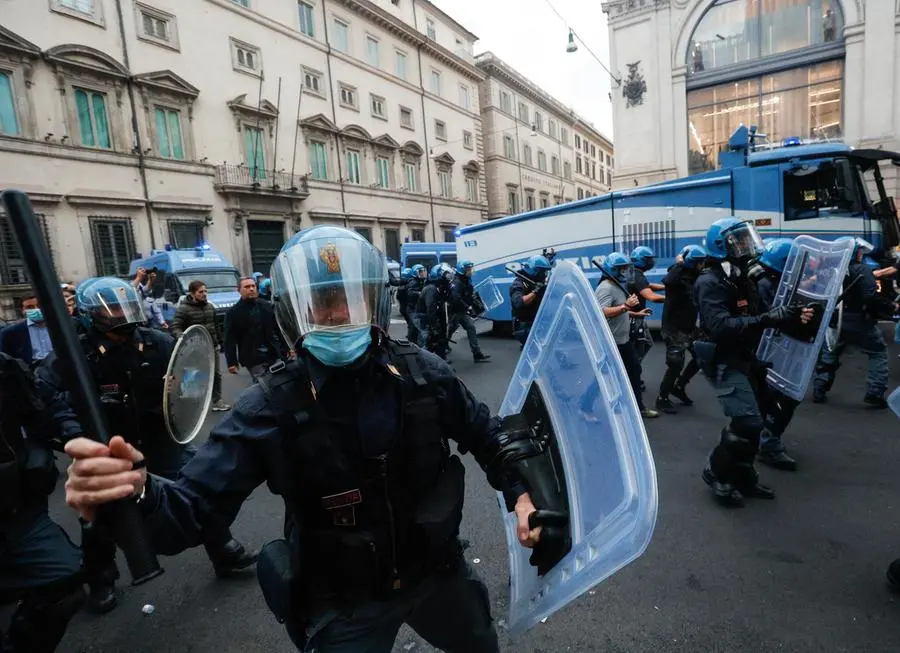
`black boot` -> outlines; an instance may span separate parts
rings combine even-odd
[[[117,597],[115,593],[115,585],[114,581],[101,580],[89,583],[89,591],[88,606],[91,611],[97,614],[105,614],[113,610],[117,605]]]
[[[705,483],[713,490],[715,499],[721,504],[727,507],[743,507],[743,495],[729,483],[723,483],[714,475],[709,465],[707,465],[702,472],[702,477]]]
[[[478,363],[481,362],[489,362],[491,356],[480,351],[473,353],[474,362]]]
[[[227,578],[235,571],[244,569],[254,564],[257,560],[259,554],[247,552],[241,543],[231,537],[221,545],[206,545],[208,556],[213,564],[216,576],[220,578]]]
[[[796,460],[789,456],[784,450],[776,452],[766,451],[758,451],[757,457],[760,462],[780,470],[789,471],[796,471],[798,467]]]
[[[669,414],[677,414],[677,411],[674,405],[668,397],[658,397],[656,401],[656,409],[664,413]]]
[[[871,394],[866,394],[863,401],[870,406],[876,409],[884,409],[888,407],[887,402],[883,396],[869,393]]]
[[[676,384],[672,390],[670,394],[680,401],[683,405],[688,406],[692,406],[694,402],[690,398],[687,394],[684,387]]]

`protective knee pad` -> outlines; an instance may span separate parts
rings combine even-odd
[[[728,449],[734,457],[735,462],[752,462],[758,450],[760,434],[764,426],[760,416],[734,418],[730,426],[722,430],[722,445]]]
[[[80,610],[86,599],[81,574],[77,574],[62,581],[30,590],[14,614],[10,626],[8,639],[11,644],[13,653],[52,653],[61,641],[70,620]]]
[[[669,346],[666,351],[666,360],[665,360],[667,367],[675,368],[680,372],[684,364],[685,358],[685,348]]]

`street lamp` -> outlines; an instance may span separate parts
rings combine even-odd
[[[573,53],[578,50],[578,46],[575,42],[576,37],[580,43],[597,62],[610,76],[614,80],[617,85],[621,85],[621,78],[614,75],[600,59],[574,31],[572,28],[569,28],[568,44],[566,48],[566,53]]]

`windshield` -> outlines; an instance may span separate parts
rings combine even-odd
[[[437,261],[434,255],[408,255],[406,259],[406,267],[413,267],[414,265],[421,264],[428,270],[435,265]]]
[[[198,270],[182,272],[176,275],[182,287],[186,289],[192,281],[198,280],[205,284],[209,293],[233,292],[237,292],[239,276],[236,270]]]

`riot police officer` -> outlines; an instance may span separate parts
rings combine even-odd
[[[175,483],[162,483],[144,470],[130,471],[132,463],[144,454],[115,437],[107,447],[85,439],[70,442],[66,449],[76,460],[69,471],[67,502],[91,518],[94,505],[115,497],[139,495],[149,533],[159,551],[172,555],[201,541],[201,524],[229,523],[247,497],[263,482],[286,500],[285,538],[268,543],[261,553],[258,572],[265,599],[299,649],[324,653],[389,653],[401,623],[407,623],[435,647],[452,652],[496,653],[498,645],[486,590],[463,559],[458,534],[464,495],[464,466],[450,451],[450,440],[457,441],[460,451],[471,451],[517,516],[519,541],[541,559],[551,532],[529,528],[529,515],[537,519],[528,491],[530,454],[522,445],[532,440],[511,418],[495,419],[441,360],[405,341],[393,341],[387,335],[390,307],[386,294],[387,274],[383,255],[360,235],[343,228],[319,226],[298,233],[286,243],[273,265],[273,292],[280,326],[299,356],[243,393]]]
[[[545,256],[532,256],[517,273],[509,289],[513,320],[513,334],[523,347],[527,340],[530,329],[539,309],[546,286],[548,274],[551,269],[551,264]]]
[[[670,414],[677,412],[669,396],[673,396],[686,406],[690,406],[694,403],[686,393],[686,386],[699,370],[694,354],[685,367],[685,354],[692,349],[697,333],[697,321],[698,313],[693,294],[693,287],[705,264],[706,250],[698,245],[689,245],[682,250],[677,261],[668,271],[663,283],[666,292],[662,322],[662,336],[666,346],[666,370],[660,385],[656,406],[658,410]]]
[[[784,306],[764,311],[756,287],[746,274],[750,265],[762,252],[762,243],[753,225],[733,217],[715,221],[707,231],[706,244],[709,266],[699,276],[694,286],[694,298],[699,311],[701,335],[694,343],[694,352],[702,371],[713,387],[725,415],[731,419],[729,425],[722,429],[720,441],[711,454],[702,475],[719,502],[729,506],[742,505],[744,496],[772,499],[775,492],[760,483],[753,465],[762,432],[765,427],[760,407],[767,391],[764,369],[756,358],[756,350],[764,328],[783,327],[811,320],[813,311]]]
[[[408,332],[407,339],[411,342],[418,344],[421,348],[425,346],[427,331],[423,326],[423,316],[418,313],[418,302],[427,280],[427,271],[424,265],[418,264],[411,267],[411,277],[406,286],[406,306],[407,314],[411,317],[411,322],[408,326]]]
[[[418,300],[417,309],[424,333],[425,343],[425,348],[445,360],[450,350],[448,335],[448,321],[447,308],[450,297],[450,284],[453,274],[453,269],[447,264],[437,264],[430,270],[428,280]]]
[[[758,459],[762,462],[777,469],[792,471],[797,470],[797,462],[788,454],[781,438],[800,403],[768,385],[764,401],[759,404],[766,427],[761,434]],[[770,239],[766,244],[763,252],[758,261],[761,267],[761,274],[755,275],[756,283],[763,310],[768,312],[773,306],[777,289],[792,247],[793,240],[785,238]]]
[[[879,300],[876,281],[872,270],[863,260],[866,253],[872,252],[872,246],[862,239],[857,239],[847,277],[844,283],[845,294],[843,300],[843,321],[837,345],[833,351],[825,345],[820,353],[814,378],[813,401],[817,403],[827,402],[827,393],[832,387],[841,356],[847,345],[855,346],[864,352],[868,359],[868,371],[866,379],[866,393],[862,401],[875,408],[882,409],[888,407],[884,397],[889,375],[887,346],[878,325]]]
[[[141,326],[145,322],[142,303],[133,286],[117,278],[91,278],[78,285],[76,297],[76,309],[85,331],[79,338],[93,376],[109,428],[143,451],[152,470],[161,477],[174,479],[196,451],[195,447],[179,445],[167,436],[162,410],[165,374],[176,341],[168,334]],[[115,582],[119,575],[115,560],[115,544],[109,534],[82,520],[82,542],[86,579],[90,588],[89,607],[97,613],[106,613],[116,607]],[[51,354],[38,369],[39,387],[43,397],[53,398],[52,411],[65,442],[84,433],[60,376],[56,356]],[[203,541],[217,576],[223,577],[253,564],[255,557],[230,535],[229,523],[208,531]]]
[[[628,293],[637,295],[639,302],[636,312],[640,312],[647,308],[647,302],[662,303],[666,298],[655,291],[664,290],[664,284],[652,283],[646,278],[645,273],[655,267],[655,254],[650,247],[642,245],[634,248],[630,255],[631,266],[627,275],[627,285],[626,289]],[[639,361],[642,361],[652,346],[652,337],[643,317],[632,317],[630,321],[630,337]]]
[[[86,599],[81,574],[81,553],[62,529],[48,516],[48,495],[52,493],[58,477],[51,446],[57,435],[56,425],[48,417],[44,406],[34,392],[32,374],[25,363],[0,352],[0,604],[17,603],[7,633],[0,632],[0,650],[12,653],[53,653],[63,637],[69,621]]]
[[[471,316],[483,312],[483,305],[479,308],[480,300],[475,292],[471,279],[474,268],[474,262],[464,260],[458,262],[453,279],[450,286],[448,339],[452,339],[453,335],[459,326],[463,327],[467,335],[474,362],[489,362],[490,356],[481,351],[474,322]]]
[[[412,277],[412,268],[404,267],[401,271],[399,279],[391,279],[391,285],[397,288],[395,297],[398,305],[398,309],[400,314],[404,319],[407,325],[408,332],[413,325],[412,320],[407,308],[407,304],[408,298],[407,289],[409,281]],[[417,341],[412,338],[408,338],[413,342]]]

